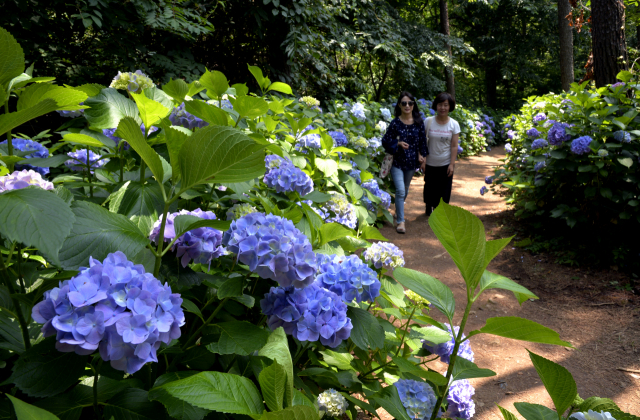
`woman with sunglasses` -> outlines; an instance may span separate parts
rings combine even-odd
[[[395,108],[395,119],[390,123],[382,140],[382,144],[386,152],[393,155],[393,161],[390,173],[395,186],[395,201],[396,229],[398,233],[405,234],[404,204],[407,197],[411,181],[416,169],[420,167],[428,153],[426,142],[425,128],[414,97],[410,92],[402,91],[399,96]]]
[[[426,214],[430,215],[439,204],[441,199],[448,204],[451,196],[452,182],[458,150],[458,141],[461,130],[458,122],[448,116],[455,108],[455,99],[448,93],[444,92],[437,95],[432,104],[432,109],[437,112],[435,116],[427,118],[424,124],[428,131],[427,136],[428,147],[431,153],[425,160],[421,167],[424,173],[424,183],[423,197],[426,208]]]

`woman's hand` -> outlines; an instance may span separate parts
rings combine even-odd
[[[405,151],[406,150],[409,148],[409,144],[405,142],[399,141],[398,144],[398,146],[402,147]]]
[[[448,177],[452,177],[454,173],[454,169],[455,165],[456,164],[452,163],[448,166],[447,173],[447,175]]]

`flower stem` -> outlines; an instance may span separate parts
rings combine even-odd
[[[209,317],[204,323],[188,340],[183,347],[183,352],[191,344],[195,341],[198,335],[215,317],[229,299],[230,298],[224,298]]]
[[[97,366],[94,368],[94,372],[93,393],[93,407],[96,419],[100,419],[102,417],[98,407],[98,391],[99,373],[103,360],[99,359]]]
[[[293,364],[295,365],[301,357],[311,344],[311,342],[307,342],[307,343],[300,351],[295,357],[294,361],[293,359]]]
[[[20,303],[16,298],[12,297],[11,299],[15,309],[15,313],[18,319],[25,347],[26,350],[30,349],[31,345],[28,330],[28,326],[26,321],[23,315],[22,310]],[[15,294],[15,289],[10,279],[9,273],[4,261],[2,254],[0,252],[0,269],[5,274],[2,276],[6,287],[12,295]]]
[[[12,143],[12,130],[8,130],[7,135],[8,152],[8,156],[12,156],[14,151]],[[4,109],[5,113],[5,115],[10,113],[9,112],[9,97],[8,97],[5,103]],[[14,168],[14,164],[13,163],[9,163],[8,168],[10,173],[13,172]]]
[[[93,188],[91,180],[91,168],[90,155],[90,151],[88,147],[87,150],[87,158],[86,162],[87,170],[87,178],[89,185],[90,193],[90,197],[93,198]]]
[[[401,341],[400,345],[399,345],[395,355],[397,357],[401,349],[405,339],[407,331],[409,327],[410,322],[415,312],[416,308],[417,307],[414,307],[408,320],[407,320]]]
[[[157,239],[157,245],[156,258],[153,275],[157,278],[159,273],[163,252],[164,235],[168,212],[170,203],[169,202],[165,202],[159,233]]]

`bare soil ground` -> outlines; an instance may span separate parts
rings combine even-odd
[[[518,415],[512,403],[522,401],[554,407],[528,357],[527,349],[563,365],[574,375],[580,397],[600,396],[613,399],[624,411],[640,415],[640,296],[628,290],[618,290],[615,286],[627,282],[624,275],[614,270],[598,271],[583,267],[576,268],[555,264],[552,256],[531,254],[510,244],[489,265],[488,270],[508,277],[528,288],[541,299],[526,302],[521,307],[511,292],[496,290],[487,291],[473,307],[466,331],[481,328],[490,316],[521,316],[558,331],[563,340],[571,342],[575,349],[524,342],[481,334],[470,339],[477,366],[497,371],[496,377],[470,380],[475,389],[476,419],[502,419],[496,403]],[[406,267],[424,272],[439,279],[452,289],[457,303],[455,323],[459,323],[466,301],[464,282],[455,265],[428,225],[422,200],[423,179],[414,177],[405,208],[407,234],[399,235],[391,225],[384,226],[380,232],[404,251]],[[504,156],[503,148],[494,148],[492,152],[460,161],[456,166],[451,204],[463,207],[480,217],[484,224],[488,240],[513,236],[514,215],[500,196],[489,193],[482,196],[478,193],[486,177]],[[444,372],[447,366],[439,361],[430,363],[431,368]],[[445,318],[434,309],[430,314],[444,323]]]

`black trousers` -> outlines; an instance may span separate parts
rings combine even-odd
[[[427,166],[425,168],[423,198],[425,205],[429,211],[431,207],[435,208],[440,203],[440,199],[442,199],[448,204],[451,197],[453,175],[450,178],[447,174],[448,165],[440,167]]]

